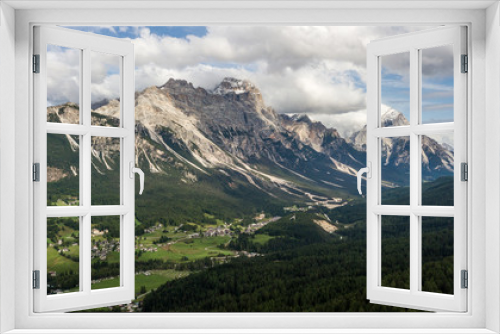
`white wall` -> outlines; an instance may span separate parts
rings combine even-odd
[[[486,327],[496,332],[500,332],[500,326],[498,314],[500,314],[500,287],[498,283],[500,278],[500,247],[498,240],[500,233],[500,175],[498,167],[500,163],[500,48],[500,25],[499,4],[497,3],[487,8],[486,23],[486,93],[486,133],[485,147],[486,157],[485,171],[488,178],[486,185],[486,216],[488,220],[486,227],[486,251],[492,254],[496,254],[497,263],[493,264],[486,263],[486,304],[490,307],[486,307]]]
[[[14,129],[15,107],[13,97],[15,93],[14,81],[15,75],[15,11],[9,6],[4,3],[0,3],[0,221],[1,227],[0,244],[4,244],[14,237],[14,216],[15,212],[14,197],[15,182],[14,175],[15,159],[13,143],[15,135]],[[0,333],[14,328],[14,259],[11,253],[1,252],[0,257],[0,290],[2,294],[0,301]]]

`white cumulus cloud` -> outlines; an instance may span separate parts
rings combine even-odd
[[[157,35],[146,27],[98,27],[91,30],[96,33],[115,30],[129,33],[135,46],[136,70],[136,89],[140,90],[153,85],[161,85],[171,78],[184,79],[199,87],[212,89],[225,77],[229,76],[252,81],[262,92],[266,104],[281,113],[308,113],[311,118],[324,121],[327,125],[336,127],[345,134],[350,132],[349,128],[359,128],[366,122],[365,89],[366,67],[366,46],[371,40],[421,29],[426,27],[293,26],[207,26],[207,34],[201,37],[192,35],[181,38]],[[119,75],[109,67],[104,56],[92,68],[93,81],[92,101],[117,98]],[[63,52],[58,56],[61,63],[55,69],[66,74],[64,89],[54,89],[49,100],[54,104],[64,102],[65,98],[74,100],[79,88],[71,83],[78,71],[78,53]],[[430,66],[444,71],[438,57],[446,54],[445,49],[428,56]],[[395,63],[386,65],[389,70],[398,73],[404,64]],[[53,87],[61,87],[56,82]]]

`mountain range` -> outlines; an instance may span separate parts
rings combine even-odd
[[[366,126],[348,138],[343,138],[336,129],[329,128],[305,115],[290,116],[276,111],[265,103],[259,89],[249,81],[226,77],[214,90],[194,86],[185,80],[170,79],[164,85],[149,87],[135,95],[136,138],[136,162],[147,174],[145,193],[155,194],[166,192],[159,186],[178,189],[184,187],[184,191],[171,193],[170,201],[195,198],[204,194],[232,205],[230,197],[251,198],[262,204],[269,200],[280,204],[327,201],[335,197],[348,198],[356,196],[356,171],[364,166],[366,161]],[[409,169],[409,140],[402,138],[383,138],[382,143],[382,164],[391,172],[383,175],[388,181],[398,186],[407,186],[405,175]],[[426,181],[453,173],[453,153],[451,148],[428,137],[423,137],[423,173]],[[119,146],[110,139],[101,139],[100,145],[93,145],[93,167],[102,175],[116,169]],[[104,126],[119,126],[119,101],[112,100],[93,104],[92,124]],[[78,123],[78,105],[68,103],[48,108],[48,120],[52,122]],[[77,165],[50,165],[48,179],[55,182],[76,176]],[[391,108],[382,115],[382,123],[389,125],[407,125],[406,117]],[[73,137],[67,136],[66,150],[76,151],[78,146]]]

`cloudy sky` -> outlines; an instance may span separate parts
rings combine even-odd
[[[73,27],[69,28],[132,40],[135,46],[136,68],[136,89],[140,91],[148,86],[164,84],[169,78],[184,79],[204,88],[213,89],[226,76],[250,80],[261,90],[266,103],[280,113],[307,113],[311,118],[336,128],[344,135],[357,131],[366,123],[365,95],[366,91],[366,45],[371,40],[423,29],[412,27],[397,27],[261,26],[211,26],[207,27]],[[452,94],[453,80],[448,65],[451,55],[446,49],[424,53],[423,105],[424,109],[423,117],[426,122],[452,120]],[[67,84],[61,85],[60,79],[54,80],[52,90],[49,83],[49,104],[55,105],[69,101],[77,102],[78,98],[74,83],[78,76],[78,54],[73,50],[55,47],[51,50],[53,60],[53,73],[64,73]],[[383,86],[382,103],[407,115],[409,111],[407,98],[408,62],[401,57],[388,58],[383,63]],[[96,54],[94,59],[103,64],[92,68],[92,98],[93,102],[117,97],[119,75],[116,60]]]

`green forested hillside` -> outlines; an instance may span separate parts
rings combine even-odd
[[[167,175],[146,172],[146,183],[147,191],[141,196],[136,196],[136,218],[147,226],[153,225],[158,222],[171,225],[179,225],[186,222],[199,222],[209,224],[216,224],[213,219],[208,218],[206,214],[215,216],[225,221],[230,221],[235,218],[253,217],[257,212],[266,212],[273,215],[282,215],[285,200],[267,196],[257,189],[243,185],[244,181],[237,176],[229,177],[222,175],[207,175],[193,171],[197,177],[198,181],[187,185],[181,181],[180,172],[170,168]]]
[[[180,280],[168,282],[145,298],[143,311],[150,312],[330,312],[379,311],[405,311],[405,310],[371,304],[365,298],[365,274],[366,262],[365,243],[362,239],[342,241],[338,235],[330,235],[311,221],[318,218],[315,213],[301,213],[293,215],[296,219],[290,220],[290,215],[262,230],[262,233],[270,233],[279,236],[268,241],[281,240],[280,245],[290,244],[290,248],[276,251],[262,248],[265,254],[251,258],[241,257],[233,260],[229,263],[203,271]],[[308,240],[298,244],[297,240]]]
[[[256,257],[241,257],[233,259],[228,263],[205,270],[182,279],[168,282],[144,298],[143,311],[152,312],[319,312],[389,311],[396,312],[409,310],[371,304],[366,298],[366,243],[365,203],[361,200],[327,212],[334,223],[337,219],[338,230],[330,235],[313,222],[321,217],[318,211],[289,214],[277,222],[268,224],[253,235],[242,234],[227,246],[233,249],[260,253]],[[448,218],[424,218],[423,223],[423,290],[444,293],[453,293],[453,220]],[[383,286],[409,288],[409,226],[406,219],[398,217],[385,217],[383,223]],[[429,196],[437,200],[448,179],[439,179],[435,185],[428,184],[425,188]],[[264,235],[269,237],[263,245],[260,241]]]

